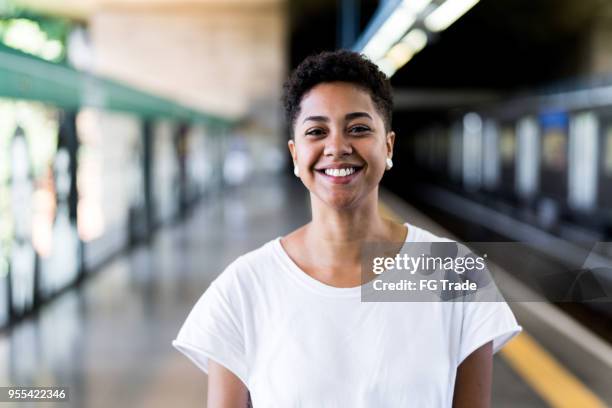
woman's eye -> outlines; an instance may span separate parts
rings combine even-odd
[[[369,127],[361,125],[359,126],[355,126],[350,129],[350,132],[358,134],[368,132],[370,131]]]
[[[311,129],[306,132],[306,135],[315,136],[320,136],[324,134],[323,130],[321,129]]]

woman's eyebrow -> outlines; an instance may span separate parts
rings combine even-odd
[[[372,119],[371,115],[365,112],[353,112],[346,115],[345,116],[345,120],[350,121],[350,120],[362,117],[366,117],[372,120]]]
[[[370,119],[371,120],[373,120],[371,116],[371,115],[366,112],[353,112],[345,115],[345,119],[346,121],[350,121],[350,120],[362,117],[366,117]],[[329,118],[325,116],[309,116],[304,119],[303,122],[304,124],[307,120],[308,121],[329,122]]]
[[[304,123],[307,121],[312,121],[325,122],[329,122],[329,118],[325,116],[309,116],[304,119],[303,122]]]

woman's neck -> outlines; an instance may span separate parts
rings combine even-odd
[[[387,226],[384,220],[380,215],[377,200],[370,200],[357,208],[337,209],[330,208],[314,199],[312,201],[312,221],[309,226],[309,234],[316,237],[319,240],[331,243],[359,243],[365,240],[383,239],[388,231]]]
[[[374,191],[362,204],[353,208],[337,209],[331,208],[320,201],[315,197],[311,199],[313,220],[306,228],[304,236],[304,242],[311,253],[316,254],[317,260],[325,266],[332,268],[338,267],[341,263],[355,265],[360,262],[361,248],[364,242],[372,242],[393,241],[397,236],[397,227],[391,222],[382,218],[379,212],[377,191]]]

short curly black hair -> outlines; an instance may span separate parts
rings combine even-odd
[[[375,64],[359,53],[347,50],[339,50],[323,52],[307,57],[292,73],[283,86],[283,103],[287,122],[290,128],[293,137],[293,125],[300,111],[300,104],[304,95],[318,84],[339,81],[351,83],[362,88],[369,93],[377,109],[382,117],[387,132],[391,130],[391,121],[393,106],[392,89],[388,78],[378,68]]]

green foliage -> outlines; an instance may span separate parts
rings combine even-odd
[[[0,42],[8,46],[54,62],[65,62],[66,56],[65,50],[68,36],[74,25],[70,20],[63,18],[41,15],[19,6],[12,0],[0,0]],[[19,30],[16,34],[13,30]]]

